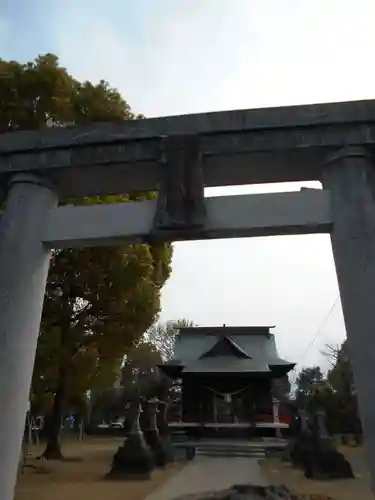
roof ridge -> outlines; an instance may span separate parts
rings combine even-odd
[[[226,336],[230,335],[243,336],[272,336],[275,334],[269,331],[276,327],[273,325],[264,325],[242,326],[236,326],[225,325],[221,326],[206,326],[184,327],[179,328],[179,334],[186,334],[210,336],[212,335],[219,336]]]
[[[232,353],[232,357],[251,359],[253,358],[245,351],[229,336],[222,336],[218,337],[217,342],[201,355],[198,359],[203,359],[207,357],[217,357],[219,356],[214,354],[220,344],[223,344],[224,342],[229,345],[234,352]]]

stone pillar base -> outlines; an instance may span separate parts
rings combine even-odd
[[[165,446],[165,441],[161,439],[158,430],[152,429],[143,431],[146,442],[150,449],[153,454],[156,467],[165,467],[168,462],[168,455],[167,450]]]
[[[130,434],[127,438],[123,446],[119,447],[119,448],[114,456],[111,470],[107,475],[107,479],[150,479],[153,470],[155,466],[154,458],[152,453],[148,447],[142,433]]]
[[[167,463],[173,463],[175,459],[174,455],[174,451],[170,436],[171,435],[165,434],[167,435],[160,435],[160,439],[163,447],[165,451],[165,454]]]

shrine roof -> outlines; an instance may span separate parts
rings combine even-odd
[[[166,365],[180,367],[184,373],[191,373],[226,372],[239,373],[254,372],[271,373],[275,370],[280,369],[286,373],[294,367],[294,363],[280,358],[277,351],[274,335],[269,331],[271,327],[213,327],[181,328],[176,340],[174,356]]]

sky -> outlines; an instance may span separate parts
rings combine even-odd
[[[22,61],[32,60],[39,54],[51,52],[59,56],[61,62],[76,79],[96,81],[103,79],[119,89],[134,111],[150,117],[225,110],[375,98],[375,67],[373,63],[375,4],[372,0],[128,0],[0,0],[0,58]],[[328,362],[323,353],[326,344],[338,344],[346,337],[329,235],[308,235],[179,243],[175,245],[172,275],[163,291],[161,320],[187,318],[200,325],[276,325],[274,331],[280,354],[301,366],[319,363],[326,369]],[[300,190],[301,184],[252,186],[208,189],[207,196],[261,192]],[[317,183],[303,183],[315,187]]]

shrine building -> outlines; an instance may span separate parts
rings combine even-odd
[[[181,382],[181,410],[179,422],[171,422],[172,426],[205,429],[206,433],[241,430],[248,430],[253,434],[267,434],[266,428],[273,432],[289,427],[290,415],[287,402],[283,402],[282,396],[277,398],[275,394],[282,394],[281,388],[289,371],[296,365],[279,357],[274,336],[270,330],[274,327],[266,326],[254,326],[232,327],[226,325],[219,327],[197,327],[181,328],[177,336],[173,358],[159,367],[166,375]]]

